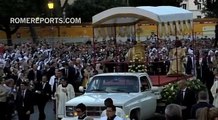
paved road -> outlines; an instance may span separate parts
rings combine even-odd
[[[46,116],[46,120],[55,120],[56,118],[54,117],[56,117],[54,113],[53,108],[54,107],[53,104],[54,104],[53,101],[49,101],[46,106],[45,109]],[[38,108],[37,106],[34,106],[34,114],[31,115],[30,120],[38,120],[39,115]],[[18,120],[18,117],[17,116],[13,116],[15,117],[11,120]],[[81,93],[77,93],[76,96],[82,95],[81,94]]]
[[[46,120],[55,120],[55,115],[53,111],[53,102],[51,101],[49,102],[48,102],[45,108],[46,118]],[[38,120],[39,113],[38,110],[37,106],[34,106],[34,114],[31,115],[30,120]],[[18,120],[17,116],[15,116],[13,120]]]
[[[55,120],[55,115],[53,111],[53,101],[49,101],[51,102],[48,102],[45,108],[46,118],[46,120]],[[38,110],[37,106],[34,106],[34,114],[32,114],[30,120],[38,120],[39,113]],[[148,120],[166,120],[162,117],[164,116],[160,114],[154,114],[156,115],[152,118]],[[14,119],[11,120],[18,120],[17,116],[15,116]]]

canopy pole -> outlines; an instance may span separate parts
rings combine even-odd
[[[177,80],[179,80],[178,72],[179,74],[178,65],[178,56],[177,45],[176,48],[176,68],[177,72],[176,70],[177,74],[176,77],[177,75]],[[177,33],[177,29],[176,22],[174,22],[175,28],[175,39],[178,40]]]
[[[158,85],[160,85],[160,75],[159,64],[160,60],[159,62],[159,48],[158,49],[159,45],[159,24],[157,22],[157,43],[156,41],[158,50],[157,52],[158,56],[157,55],[158,59],[158,62],[157,60],[158,63],[156,63],[158,66],[157,65],[158,69],[157,67],[158,73]],[[155,63],[155,61],[153,62]]]
[[[194,31],[194,24],[192,24],[192,29],[191,27],[192,32],[193,46],[194,50],[193,48],[193,57],[192,55],[193,60],[191,61],[194,63],[192,63],[194,71],[193,69],[193,75],[196,76],[196,54],[195,56],[196,50],[196,37]]]
[[[93,33],[92,31],[93,37],[93,44],[94,58],[94,70],[96,67],[96,48],[95,35],[95,27],[93,27]]]
[[[134,38],[136,41],[136,24],[134,24]]]
[[[118,56],[117,49],[117,42],[116,38],[117,40],[116,36],[117,38],[116,34],[117,34],[116,28],[116,24],[114,24],[114,44],[116,48],[116,53],[112,55],[115,55],[116,60],[115,58],[116,61],[114,61],[114,66],[115,64],[114,68],[114,72],[117,72],[117,64],[118,66],[117,61],[118,63],[117,58],[117,54]]]

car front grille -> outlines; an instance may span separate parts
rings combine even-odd
[[[103,111],[107,109],[106,108],[105,106],[87,106],[86,108],[87,116],[91,116],[100,117]],[[67,117],[71,117],[75,116],[75,108],[77,107],[71,106],[66,106],[66,115]],[[122,108],[121,106],[117,106],[117,107]]]
[[[90,116],[101,116],[102,111],[103,111],[107,108],[104,106],[94,106],[96,107],[92,106],[88,106],[87,109],[87,115]]]

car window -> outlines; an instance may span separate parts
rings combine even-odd
[[[99,93],[99,91],[106,92],[137,92],[139,91],[139,82],[137,77],[135,76],[95,76],[97,77],[93,77],[93,78],[90,82],[87,88],[87,92],[93,92],[91,91],[97,92],[93,89],[96,89]]]
[[[150,89],[149,79],[148,81],[147,76],[142,76],[141,78],[140,76],[141,87],[141,91],[145,91]]]

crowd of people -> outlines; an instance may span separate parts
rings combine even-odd
[[[11,46],[0,45],[0,65],[1,69],[0,100],[0,118],[4,120],[10,120],[16,109],[18,113],[19,120],[29,120],[30,116],[33,112],[33,106],[37,104],[39,111],[39,120],[45,120],[46,117],[44,111],[46,103],[51,99],[55,100],[54,110],[60,119],[64,117],[64,106],[65,102],[73,98],[77,95],[79,86],[86,86],[89,78],[94,75],[105,72],[128,72],[128,63],[126,60],[126,55],[129,49],[134,46],[135,42],[136,41],[128,40],[124,42],[120,41],[114,42],[114,40],[97,42],[94,44],[90,41],[84,44],[72,44],[68,45],[63,43],[49,44],[44,41],[40,42],[38,45],[31,43],[27,43]],[[209,91],[211,89],[214,83],[215,74],[218,67],[218,50],[211,50],[212,44],[212,40],[199,40],[193,41],[186,39],[181,42],[183,43],[182,47],[186,49],[186,55],[184,63],[186,70],[186,74],[194,74],[206,84]],[[166,74],[169,70],[170,62],[169,55],[169,51],[173,48],[174,40],[165,40],[157,41],[149,40],[142,43],[145,44],[147,60],[145,63],[148,67],[148,74]],[[217,86],[214,93],[209,92],[210,103],[212,104],[214,98],[213,94],[216,94],[216,100],[217,98]],[[162,64],[161,71],[157,70],[157,61]],[[110,109],[114,111],[113,105]],[[33,101],[35,97],[37,100]],[[191,94],[189,99],[192,97]],[[193,104],[188,101],[188,103]]]
[[[215,100],[216,102],[210,101],[209,98],[209,92],[212,90],[203,90],[198,93],[196,93],[191,89],[187,87],[187,84],[185,80],[181,80],[183,81],[179,81],[179,90],[176,96],[176,99],[174,103],[180,106],[181,110],[181,114],[182,113],[180,117],[181,117],[180,120],[195,119],[199,119],[201,120],[203,116],[202,115],[204,114],[198,114],[198,110],[205,107],[210,108],[216,108],[215,110],[218,112],[216,109],[218,109],[217,106],[218,108],[216,101],[217,103],[217,100]],[[212,119],[204,119],[207,120],[215,120],[215,119],[218,115],[218,114],[216,113]],[[213,97],[216,99],[217,99],[215,96]],[[216,94],[213,95],[217,95],[217,92]]]

